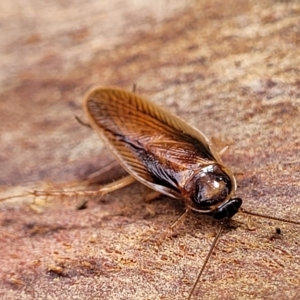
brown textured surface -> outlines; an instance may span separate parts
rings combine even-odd
[[[62,4],[58,2],[41,8],[34,0],[23,7],[13,2],[0,9],[2,22],[0,120],[0,180],[2,195],[20,193],[23,185],[49,189],[45,181],[49,180],[62,186],[74,180],[82,180],[89,174],[107,164],[111,159],[94,133],[78,124],[74,119],[75,114],[82,118],[81,100],[88,87],[112,85],[130,89],[134,82],[138,84],[137,93],[150,98],[184,118],[221,144],[232,143],[223,160],[238,174],[238,196],[242,197],[246,208],[299,221],[300,137],[299,127],[300,87],[299,77],[300,53],[300,5],[298,1],[214,1],[186,2],[183,8],[176,8],[175,1],[167,1],[154,8],[137,2],[133,6],[117,0],[101,4],[81,2]],[[100,203],[90,202],[87,210],[75,211],[75,200],[52,199],[41,211],[20,203],[21,199],[12,203],[1,203],[0,218],[1,229],[0,298],[9,299],[184,299],[209,248],[215,226],[207,217],[191,214],[172,240],[166,240],[158,250],[152,240],[182,213],[183,207],[167,197],[149,204],[141,200],[147,189],[138,183],[105,197]],[[247,231],[245,216],[237,217],[239,227],[224,234],[195,293],[195,299],[300,299],[300,250],[299,227],[255,218],[256,231]],[[282,237],[272,238],[276,226],[282,229]]]

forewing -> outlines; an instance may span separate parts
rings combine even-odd
[[[197,169],[201,165],[208,164],[216,159],[209,146],[206,138],[201,132],[185,123],[185,122],[149,101],[137,96],[132,93],[121,90],[108,88],[106,89],[96,89],[89,93],[85,101],[85,109],[91,125],[94,129],[107,143],[122,166],[135,178],[151,188],[172,196],[178,197],[178,182],[182,181],[193,169]]]

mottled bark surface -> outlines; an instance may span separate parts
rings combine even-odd
[[[299,221],[300,217],[300,129],[300,73],[300,3],[296,1],[189,1],[178,6],[177,1],[162,1],[154,5],[128,1],[57,1],[48,4],[32,1],[0,3],[1,26],[0,71],[0,129],[0,197],[22,193],[26,190],[71,188],[78,189],[96,189],[83,184],[87,176],[109,164],[113,159],[95,133],[75,122],[75,114],[85,121],[81,106],[83,95],[92,86],[116,86],[130,90],[134,82],[138,93],[169,109],[200,129],[215,142],[218,149],[231,144],[222,160],[237,174],[237,195],[244,199],[244,207],[250,210]],[[40,197],[33,206],[31,196],[0,203],[0,296],[4,299],[185,299],[209,250],[217,226],[210,218],[191,213],[176,230],[172,239],[166,239],[158,249],[155,244],[160,234],[185,211],[183,205],[167,197],[150,203],[142,201],[148,188],[136,183],[129,187],[89,202],[86,210],[76,210],[76,204],[83,199],[51,197],[44,205]],[[247,230],[247,217],[235,216],[235,228],[224,233],[194,294],[194,299],[300,299],[300,227],[253,217],[256,230]],[[116,167],[101,176],[101,182],[108,182],[122,175],[121,167]],[[281,228],[282,234],[276,236],[275,227]]]

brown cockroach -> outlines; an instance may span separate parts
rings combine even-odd
[[[247,214],[300,225],[300,222],[292,221],[247,211],[241,207],[243,199],[235,197],[236,187],[236,181],[232,172],[225,166],[205,135],[179,118],[148,100],[138,96],[134,93],[114,88],[98,88],[89,92],[84,101],[84,109],[88,118],[89,124],[105,142],[123,168],[127,171],[129,175],[117,181],[103,187],[98,191],[85,192],[35,191],[30,194],[35,196],[42,195],[86,195],[105,194],[130,184],[136,180],[147,186],[158,194],[162,194],[184,201],[186,209],[182,216],[172,225],[171,230],[190,210],[210,215],[216,220],[230,219],[239,211]],[[222,232],[221,226],[187,299],[191,299],[195,288]]]
[[[136,180],[156,191],[174,198],[184,200],[188,210],[194,210],[198,212],[212,214],[215,219],[231,218],[238,210],[242,203],[242,199],[233,197],[236,189],[236,181],[231,171],[223,165],[218,155],[209,144],[208,140],[201,132],[170,113],[147,100],[137,96],[135,94],[116,89],[96,89],[89,93],[85,100],[84,107],[90,125],[106,143],[124,169]]]
[[[189,125],[179,118],[146,99],[139,97],[133,93],[113,88],[101,88],[90,91],[84,100],[84,109],[91,126],[106,143],[124,169],[128,172],[129,176],[121,180],[122,186],[132,183],[131,178],[138,181],[159,193],[184,201],[186,208],[185,213],[170,227],[173,228],[190,210],[211,215],[215,219],[219,220],[232,218],[239,211],[248,214],[300,225],[300,223],[270,216],[253,213],[241,208],[242,199],[235,197],[236,181],[233,174],[222,162],[218,154],[213,148],[204,134],[195,128]],[[222,231],[221,227],[189,294],[188,299],[190,299]]]

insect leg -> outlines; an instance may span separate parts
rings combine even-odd
[[[108,184],[102,186],[96,191],[76,191],[64,192],[63,190],[62,194],[68,195],[69,192],[71,196],[72,194],[84,195],[96,195],[98,194],[102,196],[108,193],[115,191],[128,185],[134,182],[135,180],[132,176],[128,175],[120,179]],[[55,193],[51,191],[47,192],[45,192],[45,194],[54,195]],[[42,195],[42,191],[41,191],[37,193],[39,194],[37,195]],[[56,192],[59,193],[59,191]]]
[[[3,202],[8,200],[17,198],[21,198],[31,195],[31,193],[29,192],[26,193],[18,195],[10,196],[9,196],[1,198],[0,197],[0,202]]]
[[[86,197],[91,196],[89,197],[99,196],[101,197],[108,193],[115,191],[128,185],[134,182],[135,180],[132,176],[128,175],[120,179],[108,184],[101,186],[98,190],[92,191],[34,191],[29,193],[35,197],[40,196],[58,196],[65,197],[63,196],[74,197]],[[77,209],[81,209],[81,204],[78,205]],[[83,206],[85,206],[87,202],[83,201]]]
[[[154,200],[160,196],[161,194],[161,193],[156,191],[152,191],[148,193],[147,193],[144,198],[145,203],[146,202],[150,202]]]
[[[136,180],[131,176],[129,175],[113,182],[100,187],[100,189],[95,191],[73,191],[57,190],[43,191],[39,190],[29,191],[27,193],[19,195],[4,197],[6,198],[0,198],[0,202],[2,202],[10,199],[26,197],[26,196],[41,197],[39,196],[46,197],[58,196],[63,197],[73,197],[84,196],[82,197],[89,196],[95,196],[100,195],[101,197],[106,194],[117,190],[126,186],[134,182]]]
[[[229,146],[227,145],[221,149],[218,153],[220,157],[228,150]]]
[[[132,90],[133,94],[134,92],[135,94],[137,87],[136,83],[133,83]]]
[[[100,169],[89,175],[87,179],[87,183],[90,184],[98,183],[102,178],[104,174],[106,174],[110,171],[117,166],[119,166],[119,163],[116,161],[112,161],[112,162],[108,164]]]
[[[173,233],[174,228],[176,228],[180,222],[182,222],[186,216],[190,211],[190,209],[191,208],[187,207],[184,213],[166,230],[162,233],[157,243],[159,245],[161,244],[164,239],[165,239],[167,235],[171,235],[172,231]]]
[[[248,230],[252,231],[256,229],[252,224],[252,219],[250,215],[248,215],[247,222],[247,224]]]
[[[178,223],[180,223],[186,216],[190,211],[189,207],[188,209],[187,207],[185,211],[170,227],[171,231],[172,230],[176,227],[177,227]]]
[[[83,126],[90,128],[92,128],[90,124],[83,122],[79,117],[75,115],[75,118],[78,122],[80,124]]]
[[[98,191],[98,192],[102,193],[102,195],[115,191],[128,185],[134,182],[135,180],[132,176],[128,175],[120,179],[108,184],[101,187]]]

